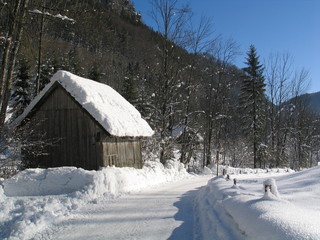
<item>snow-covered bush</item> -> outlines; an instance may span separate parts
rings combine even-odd
[[[170,160],[168,160],[165,165],[166,168],[178,171],[178,172],[186,170],[185,169],[185,168],[184,164],[178,161]]]
[[[205,166],[203,169],[202,173],[206,175],[213,174],[212,170],[209,168]]]

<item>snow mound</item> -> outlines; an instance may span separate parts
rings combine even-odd
[[[238,225],[239,229],[247,236],[247,239],[259,239],[263,240],[276,239],[282,240],[301,239],[320,239],[319,222],[318,218],[313,211],[301,208],[287,201],[272,199],[254,199],[242,196],[236,196],[232,198],[225,199],[222,204],[225,210]]]
[[[36,169],[28,169],[19,173],[12,178],[5,181],[4,184],[4,192],[6,196],[41,196],[50,195],[65,194],[73,192],[80,190],[86,186],[93,183],[94,177],[95,172],[91,171],[87,171],[80,168],[70,167],[60,167],[62,168]]]
[[[206,175],[213,174],[213,171],[209,168],[205,166],[203,169],[202,173]]]
[[[94,176],[94,182],[89,188],[90,195],[96,198],[103,195],[107,195],[118,196],[125,193],[129,193],[133,191],[138,191],[145,188],[149,186],[154,186],[159,184],[176,180],[190,176],[186,171],[183,165],[175,161],[169,162],[164,166],[160,163],[151,161],[146,163],[142,169],[109,167],[105,168],[98,172]]]

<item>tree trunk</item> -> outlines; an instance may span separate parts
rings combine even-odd
[[[9,26],[9,32],[8,37],[11,43],[6,44],[7,49],[5,49],[5,53],[7,54],[4,59],[1,80],[1,100],[0,121],[0,129],[3,128],[6,116],[6,112],[10,96],[11,87],[13,78],[17,54],[19,49],[21,40],[23,33],[23,23],[25,16],[26,10],[27,5],[28,7],[29,0],[19,0],[15,6],[15,14],[12,21],[11,26]]]
[[[40,86],[41,74],[42,56],[42,40],[43,36],[44,26],[45,15],[43,14],[41,14],[41,23],[39,36],[38,55],[37,73],[36,80],[36,94],[34,95],[38,95],[40,91]],[[43,0],[42,5],[42,12],[44,12],[45,0]]]
[[[4,93],[5,89],[5,85],[8,78],[9,71],[8,69],[11,64],[10,59],[10,55],[12,51],[12,44],[15,40],[15,36],[18,23],[18,18],[21,7],[23,0],[19,0],[14,6],[14,8],[13,15],[10,15],[8,30],[5,47],[4,48],[4,54],[2,62],[2,69],[1,73],[2,73],[1,79],[0,90],[1,103],[2,105],[2,100]]]

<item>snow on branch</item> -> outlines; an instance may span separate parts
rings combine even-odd
[[[37,9],[33,9],[35,10],[29,10],[29,13],[36,14],[44,15],[47,16],[55,18],[60,18],[58,19],[69,21],[73,23],[75,22],[75,20],[64,15],[58,14],[55,15],[48,12],[43,12]]]

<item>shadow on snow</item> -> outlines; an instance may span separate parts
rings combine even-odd
[[[178,208],[178,212],[174,215],[174,219],[177,221],[182,221],[182,223],[179,227],[174,230],[168,240],[179,240],[183,239],[186,240],[190,240],[194,239],[195,230],[196,230],[194,226],[196,226],[195,222],[194,221],[195,217],[194,212],[194,200],[200,189],[199,187],[198,189],[189,191],[182,195],[182,196],[178,201],[174,203],[174,206]]]

